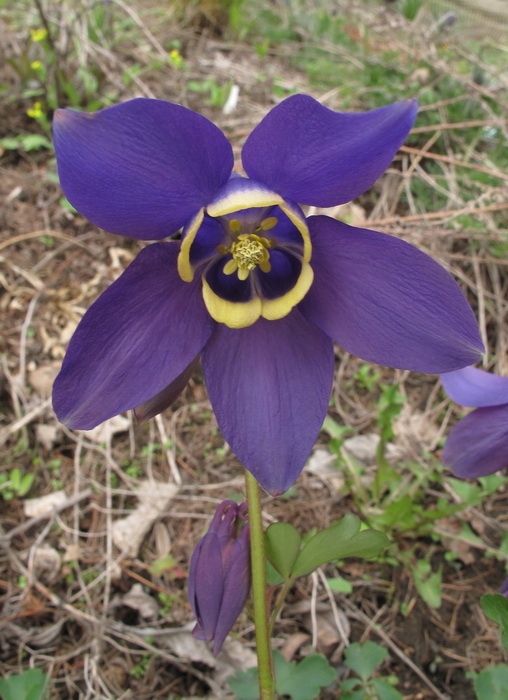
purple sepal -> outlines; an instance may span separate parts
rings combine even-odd
[[[313,285],[299,307],[304,315],[349,352],[365,360],[387,366],[429,373],[448,372],[476,362],[481,356],[483,347],[474,315],[460,288],[446,270],[414,246],[386,234],[352,227],[326,216],[315,216],[308,219],[313,248],[311,263],[315,274]]]
[[[192,632],[196,638],[214,642],[213,647],[214,656],[218,654],[227,635],[244,606],[249,594],[251,581],[249,526],[246,522],[246,504],[237,505],[234,501],[226,500],[219,505],[207,533],[198,544],[192,556],[189,572],[188,593],[190,605],[198,622]],[[239,535],[239,526],[243,521],[244,525]]]
[[[155,243],[144,248],[124,272],[96,301],[85,314],[72,337],[61,371],[55,382],[53,390],[53,406],[59,420],[74,429],[90,429],[109,418],[150,400],[181,375],[207,342],[214,325],[203,303],[199,278],[189,284],[181,280],[176,270],[179,243]]]
[[[451,468],[454,475],[463,478],[476,478],[494,473],[508,467],[508,404],[498,406],[478,408],[459,421],[449,433],[442,455],[443,464]]]
[[[413,100],[406,100],[363,113],[342,113],[326,108],[310,96],[295,95],[286,99],[271,110],[249,136],[242,150],[242,161],[246,174],[283,196],[301,204],[328,207],[350,201],[368,189],[384,172],[411,129],[417,114],[417,103]]]
[[[76,209],[94,224],[110,232],[143,240],[155,240],[170,236],[183,226],[201,207],[205,206],[228,180],[233,166],[232,148],[221,130],[204,117],[184,107],[161,100],[139,98],[91,113],[60,109],[56,111],[53,123],[54,142],[61,185],[66,196]]]
[[[474,367],[466,367],[454,372],[443,374],[441,378],[444,390],[451,399],[462,406],[479,407],[495,406],[504,404],[508,404],[508,378],[489,373]]]
[[[178,377],[160,392],[147,401],[141,404],[134,409],[135,416],[138,422],[144,422],[159,414],[171,406],[176,401],[187,385],[192,375],[199,365],[199,356],[192,361]]]
[[[325,417],[333,381],[334,359],[332,341],[306,319],[295,309],[286,317],[274,322],[261,319],[249,327],[237,330],[221,325],[217,326],[202,355],[202,366],[208,392],[220,429],[235,453],[245,466],[268,492],[275,495],[285,492],[297,479],[318,435]]]

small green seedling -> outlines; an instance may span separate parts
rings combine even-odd
[[[489,666],[473,677],[475,693],[478,700],[506,700],[508,684],[508,666],[505,664],[500,664]]]
[[[504,648],[508,651],[508,600],[504,595],[498,594],[487,594],[482,596],[480,603],[487,617],[494,621],[500,626],[501,640]]]
[[[28,493],[35,479],[35,473],[25,474],[18,468],[14,468],[8,473],[4,473],[0,474],[0,494],[6,502],[7,501],[11,500],[16,496],[21,498]]]
[[[287,661],[279,651],[275,650],[273,654],[276,690],[280,696],[289,697],[293,700],[313,700],[319,697],[320,689],[332,683],[336,677],[336,673],[322,654],[311,654],[298,663],[294,661]],[[252,668],[244,672],[240,672],[228,678],[235,700],[258,700],[259,696],[258,675],[256,668]]]
[[[49,679],[39,668],[33,668],[25,671],[19,674],[13,674],[4,679],[0,679],[0,697],[4,700],[44,700],[47,696],[48,683]]]
[[[345,650],[344,664],[359,677],[351,678],[344,681],[339,685],[342,692],[340,696],[343,700],[402,700],[402,696],[393,685],[399,681],[396,677],[391,676],[372,678],[373,674],[386,658],[387,650],[372,641],[368,641],[363,644],[353,643]]]

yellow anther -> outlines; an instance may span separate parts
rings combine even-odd
[[[273,228],[277,225],[278,221],[279,220],[275,217],[268,217],[261,221],[260,225],[259,225],[258,229],[265,231],[269,230]]]
[[[239,233],[241,229],[241,225],[239,220],[237,219],[231,219],[229,223],[229,227],[232,233]]]
[[[235,259],[231,259],[224,265],[223,272],[225,275],[229,275],[235,272],[238,268],[238,264]]]

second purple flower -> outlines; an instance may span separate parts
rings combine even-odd
[[[498,376],[474,367],[468,367],[441,376],[444,389],[449,396],[460,405],[477,408],[460,420],[451,430],[442,453],[443,463],[451,468],[455,475],[464,478],[475,478],[491,474],[508,467],[508,377]]]

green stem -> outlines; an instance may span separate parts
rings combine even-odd
[[[250,531],[253,602],[253,615],[255,627],[256,647],[258,662],[258,669],[260,700],[275,700],[275,686],[268,623],[268,616],[266,592],[266,570],[264,544],[264,536],[259,488],[257,480],[246,470],[246,485]]]
[[[271,636],[275,622],[284,602],[287,595],[293,584],[295,579],[289,577],[285,582],[279,594],[273,611],[270,618],[269,628],[269,632],[270,636]]]

